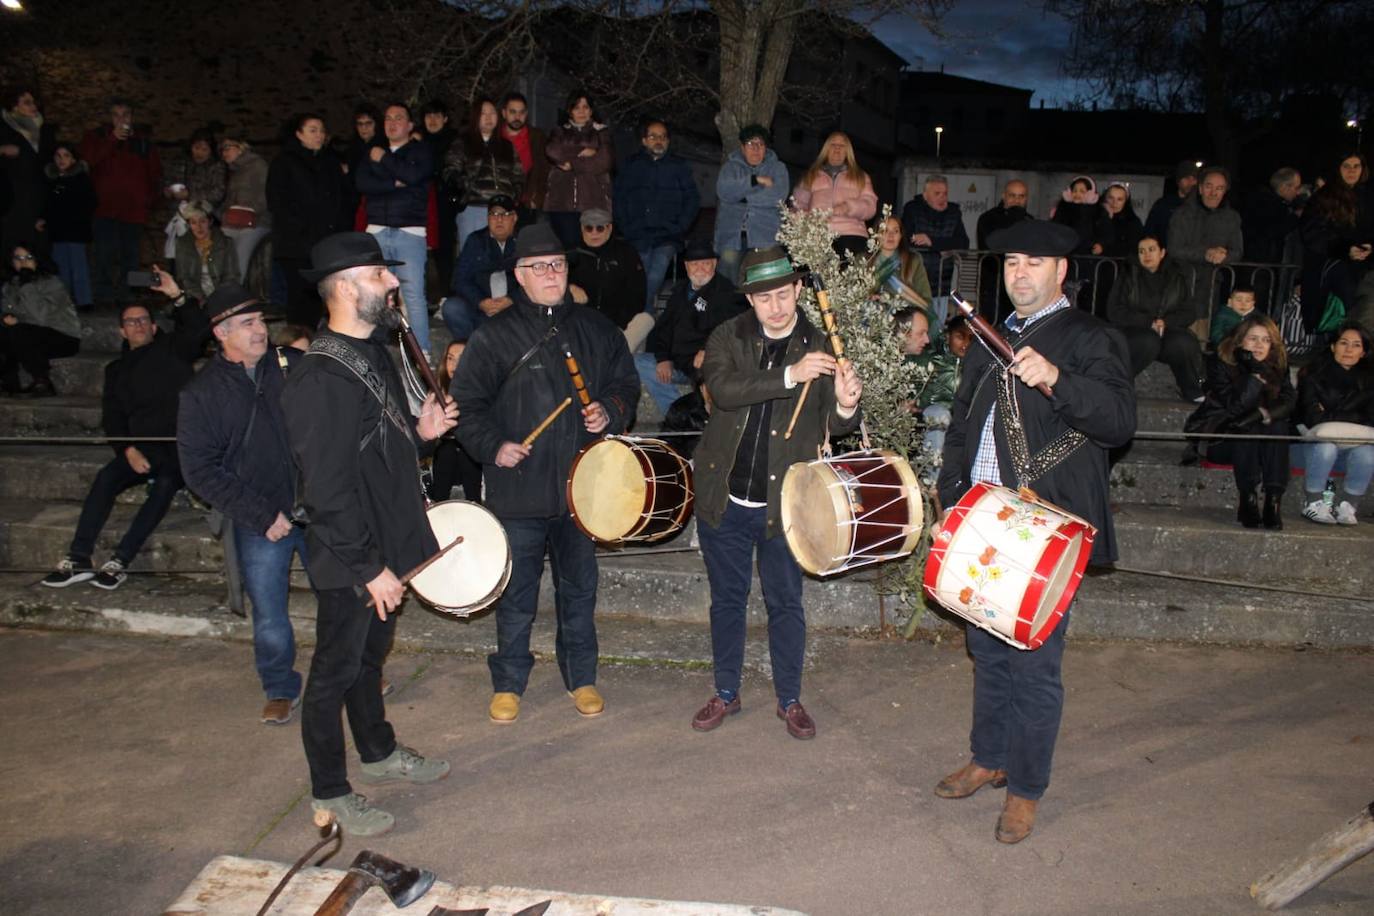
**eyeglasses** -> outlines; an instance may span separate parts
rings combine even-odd
[[[651,132],[646,135],[647,140],[668,140],[668,134],[661,132]]]
[[[152,324],[151,318],[144,316],[137,317],[125,318],[121,320],[121,325],[134,327]]]
[[[606,224],[599,224],[597,225],[584,225],[583,228],[589,231],[596,232],[603,232],[609,229],[611,227]]]
[[[489,217],[500,218],[509,218],[517,215],[515,212],[502,209],[493,209],[488,211]]]
[[[752,148],[759,149],[766,148],[767,144],[762,139],[754,138],[741,145],[747,148]]]
[[[564,273],[567,269],[567,260],[554,260],[556,261],[539,262],[517,265],[518,267],[530,270],[537,277],[541,277],[545,275],[550,271],[556,274]]]
[[[23,255],[14,255],[12,260],[19,262],[32,262],[36,260],[34,256],[30,254]]]

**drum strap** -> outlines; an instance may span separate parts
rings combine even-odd
[[[1030,486],[1050,470],[1062,462],[1087,441],[1087,437],[1077,430],[1069,429],[1054,439],[1034,455],[1030,453],[1017,399],[1017,379],[1004,366],[1000,371],[997,393],[998,410],[1000,417],[1004,419],[1008,445],[1011,455],[1018,488]]]
[[[349,369],[368,389],[382,407],[383,416],[376,428],[368,432],[359,443],[360,453],[383,428],[384,422],[389,420],[402,434],[413,441],[411,428],[382,378],[361,354],[335,337],[323,335],[313,340],[306,354],[331,358]]]

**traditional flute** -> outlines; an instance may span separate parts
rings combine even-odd
[[[825,331],[838,364],[842,364],[847,362],[843,356],[844,350],[843,343],[838,333],[836,320],[830,304],[828,293],[819,276],[813,273],[811,275],[815,288],[817,304]],[[807,380],[804,384],[784,435],[784,439],[790,439],[812,384],[812,380]]]
[[[522,443],[525,447],[529,447],[557,418],[570,404],[572,400],[571,396],[566,398],[524,439]]]
[[[978,313],[972,305],[955,293],[951,292],[951,299],[959,309],[972,329],[994,353],[1008,365],[1015,359],[1015,351],[1000,333]],[[1034,387],[1047,397],[1053,397],[1052,389],[1043,382]]]
[[[445,407],[447,402],[446,394],[442,390],[428,360],[428,356],[421,347],[407,319],[403,300],[399,289],[395,289],[394,294],[397,312],[400,318],[400,333],[401,339],[424,382],[434,394],[440,408]]]
[[[565,348],[565,363],[570,375],[578,397],[583,407],[589,406],[592,402],[577,362],[570,350]]]

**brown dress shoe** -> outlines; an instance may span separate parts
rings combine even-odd
[[[1005,770],[988,770],[971,761],[966,766],[942,779],[933,790],[938,797],[949,799],[958,799],[970,796],[983,786],[990,783],[996,788],[1003,788],[1007,782]]]
[[[739,713],[741,709],[741,702],[738,695],[727,704],[719,695],[712,697],[707,704],[697,711],[692,720],[692,728],[699,731],[710,731],[721,725],[725,717]]]
[[[285,725],[292,720],[295,708],[300,705],[300,697],[292,699],[284,698],[275,698],[267,700],[261,716],[261,723],[275,725]]]
[[[815,737],[816,729],[814,722],[799,702],[795,702],[788,706],[786,710],[779,707],[776,715],[785,722],[788,733],[793,737],[799,739],[810,739]]]
[[[997,824],[995,836],[998,841],[1005,844],[1015,844],[1026,838],[1032,832],[1038,802],[1013,795],[1008,791],[1004,807]]]

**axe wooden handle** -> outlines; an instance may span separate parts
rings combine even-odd
[[[365,876],[349,871],[315,912],[315,916],[344,916],[351,911],[361,897],[376,883]]]

